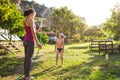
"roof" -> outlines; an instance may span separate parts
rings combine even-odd
[[[0,40],[7,40],[5,39],[4,39],[0,34]]]
[[[1,34],[0,36],[0,40],[10,40],[9,36],[4,34]],[[12,40],[17,41],[21,41],[21,39],[16,35],[12,35]]]
[[[47,32],[45,33],[49,36],[55,36],[57,34],[54,32]]]

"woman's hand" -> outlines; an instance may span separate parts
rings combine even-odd
[[[40,48],[41,50],[42,46],[40,43],[39,43],[37,44],[38,48]]]
[[[41,31],[42,29],[41,25],[38,29],[38,31]]]

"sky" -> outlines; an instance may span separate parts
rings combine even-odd
[[[120,2],[120,0],[33,0],[34,1],[40,4],[43,4],[48,7],[54,7],[59,8],[65,6],[67,6],[69,10],[72,10],[74,14],[79,15],[77,16],[85,17],[87,25],[98,25],[106,21],[106,18],[109,18],[111,14],[111,11],[110,11],[114,6],[117,2]],[[30,1],[32,1],[30,0],[28,0]]]

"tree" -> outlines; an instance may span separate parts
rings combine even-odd
[[[23,8],[23,10],[26,9],[33,7],[35,9],[36,13],[36,17],[38,17],[42,16],[43,12],[47,9],[50,9],[43,4],[41,6],[40,4],[35,2],[35,0],[27,1],[29,0],[21,0],[20,6],[22,10]],[[49,10],[45,13],[44,17],[46,17],[48,15],[50,11]]]
[[[104,36],[105,38],[105,36],[102,30],[96,26],[90,26],[92,27],[88,27],[83,31],[84,39],[85,40],[87,41],[97,39],[102,39]]]
[[[10,34],[16,34],[20,36],[23,36],[24,34],[24,30],[22,26],[23,26],[23,21],[24,17],[22,15],[21,11],[19,11],[17,7],[14,3],[10,3],[10,0],[0,0],[0,18],[1,22],[0,23],[0,27],[4,29],[8,29],[9,31],[10,36],[12,35]],[[10,37],[10,40],[11,42],[12,38],[12,37]]]
[[[110,37],[116,40],[118,40],[120,36],[119,34],[120,30],[120,5],[117,3],[113,9],[111,10],[112,14],[110,18],[107,19],[105,23],[103,23],[103,28],[104,32],[107,37]]]
[[[77,16],[74,14],[73,13],[70,9],[69,11],[67,7],[60,7],[62,8],[59,8],[55,9],[57,8],[52,8],[52,13],[50,15],[47,20],[48,20],[50,24],[47,26],[51,29],[49,30],[52,30],[57,33],[59,32],[63,32],[66,36],[67,34],[67,38],[70,38],[75,39],[77,38],[73,37],[76,33],[77,36],[78,34],[81,35],[82,31],[85,29],[85,25],[86,26],[84,21],[78,16]],[[79,35],[77,39],[78,40],[79,39],[80,41],[80,37]]]

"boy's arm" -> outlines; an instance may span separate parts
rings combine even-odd
[[[63,40],[63,52],[64,50],[64,38]]]
[[[56,51],[56,46],[57,44],[55,40],[55,42],[55,53]]]

